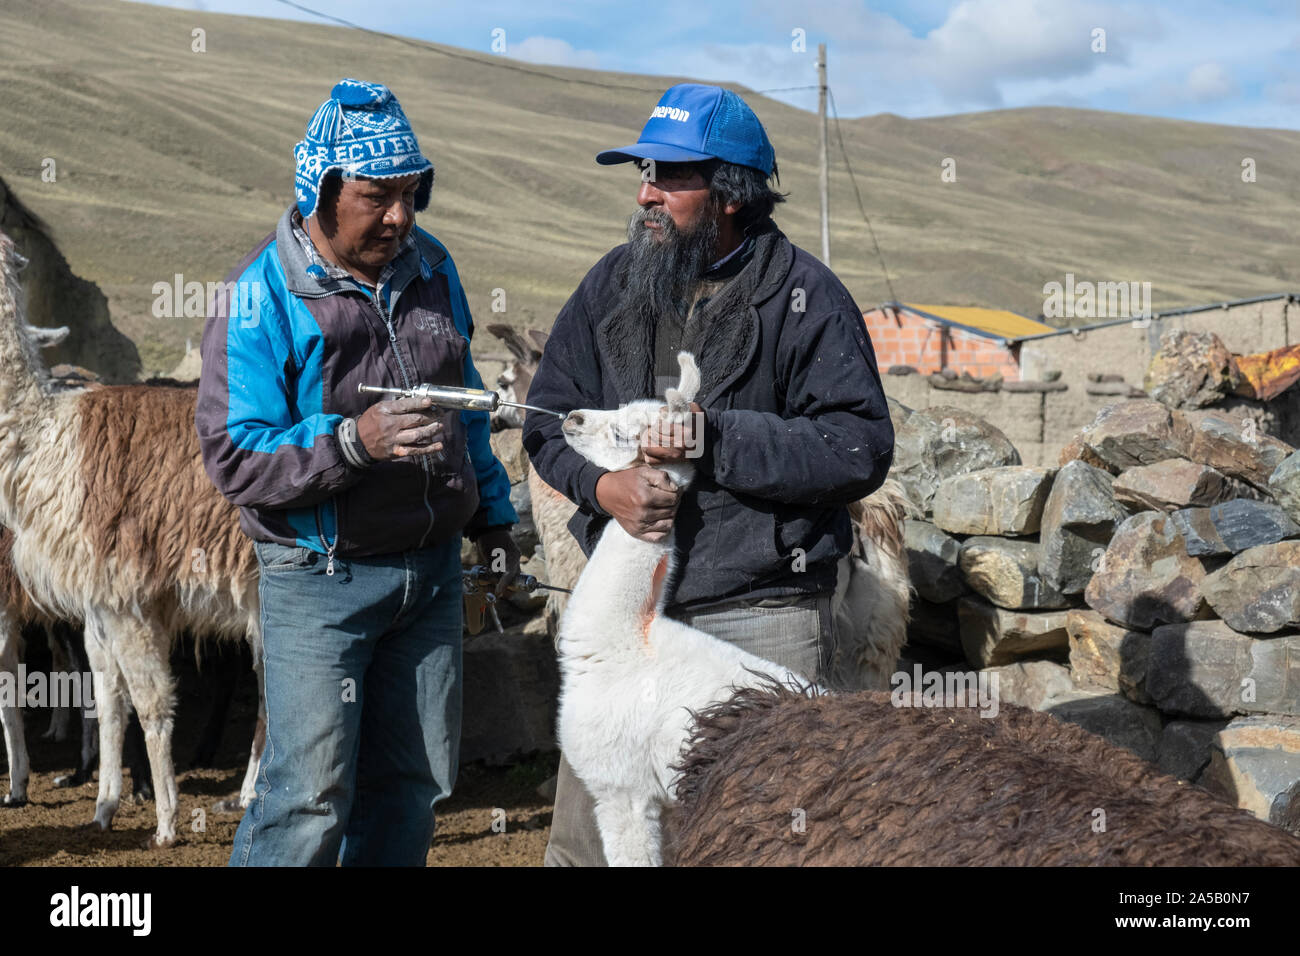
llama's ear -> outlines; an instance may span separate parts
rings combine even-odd
[[[506,346],[516,360],[522,363],[535,363],[540,360],[541,352],[517,331],[508,325],[496,323],[485,326],[489,332],[504,342]]]
[[[26,330],[30,339],[40,348],[48,348],[56,346],[68,338],[70,331],[69,327],[50,328],[27,325]]]
[[[684,413],[688,412],[690,403],[694,401],[699,391],[701,380],[699,370],[693,354],[682,350],[677,356],[681,375],[677,387],[668,389],[665,394],[666,401],[672,412]]]

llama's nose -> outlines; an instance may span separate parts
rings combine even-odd
[[[575,428],[583,426],[584,418],[580,411],[571,411],[566,416],[562,424],[563,429]]]

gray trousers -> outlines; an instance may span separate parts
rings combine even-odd
[[[732,602],[681,616],[681,621],[765,659],[781,665],[810,680],[822,681],[832,653],[834,639],[830,592],[791,600],[784,598]],[[561,753],[551,831],[544,862],[545,866],[607,866],[594,814],[594,800]]]

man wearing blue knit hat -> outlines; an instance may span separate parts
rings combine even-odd
[[[240,508],[240,524],[257,551],[266,712],[265,746],[254,789],[234,841],[231,865],[423,865],[434,829],[434,805],[449,794],[456,776],[461,716],[462,534],[476,540],[485,563],[501,557],[506,567],[498,592],[518,569],[519,554],[508,530],[516,521],[506,472],[490,451],[487,413],[434,409],[426,398],[371,402],[358,385],[410,388],[422,383],[482,388],[469,352],[473,323],[454,263],[442,244],[415,224],[414,215],[428,206],[434,175],[400,106],[386,86],[345,78],[316,111],[294,153],[296,203],[227,278],[205,326],[196,423],[206,472],[223,495]]]
[[[702,375],[692,426],[665,447],[645,448],[646,465],[608,473],[567,446],[558,422],[529,413],[523,440],[538,476],[578,505],[569,529],[588,556],[611,518],[632,535],[654,542],[673,530],[678,575],[665,594],[665,613],[816,681],[825,680],[834,640],[831,605],[839,564],[852,543],[848,504],[876,490],[885,480],[893,456],[893,433],[874,355],[860,311],[841,282],[818,259],[791,244],[770,217],[782,197],[767,184],[777,171],[773,148],[758,118],[737,94],[713,85],[681,84],[670,88],[653,108],[637,143],[597,154],[598,164],[638,163],[641,179],[626,243],[612,250],[588,273],[556,319],[527,401],[551,409],[608,408],[663,393],[679,377],[675,355],[680,348],[695,354]],[[599,865],[605,863],[590,795],[562,757],[546,865]],[[689,456],[697,479],[680,494],[654,465]]]

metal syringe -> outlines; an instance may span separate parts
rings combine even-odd
[[[358,386],[358,393],[374,393],[398,395],[405,398],[429,398],[434,406],[467,410],[492,412],[502,405],[538,411],[564,419],[566,414],[535,406],[502,400],[499,394],[492,390],[427,384],[421,384],[409,389],[371,386],[362,384]]]

